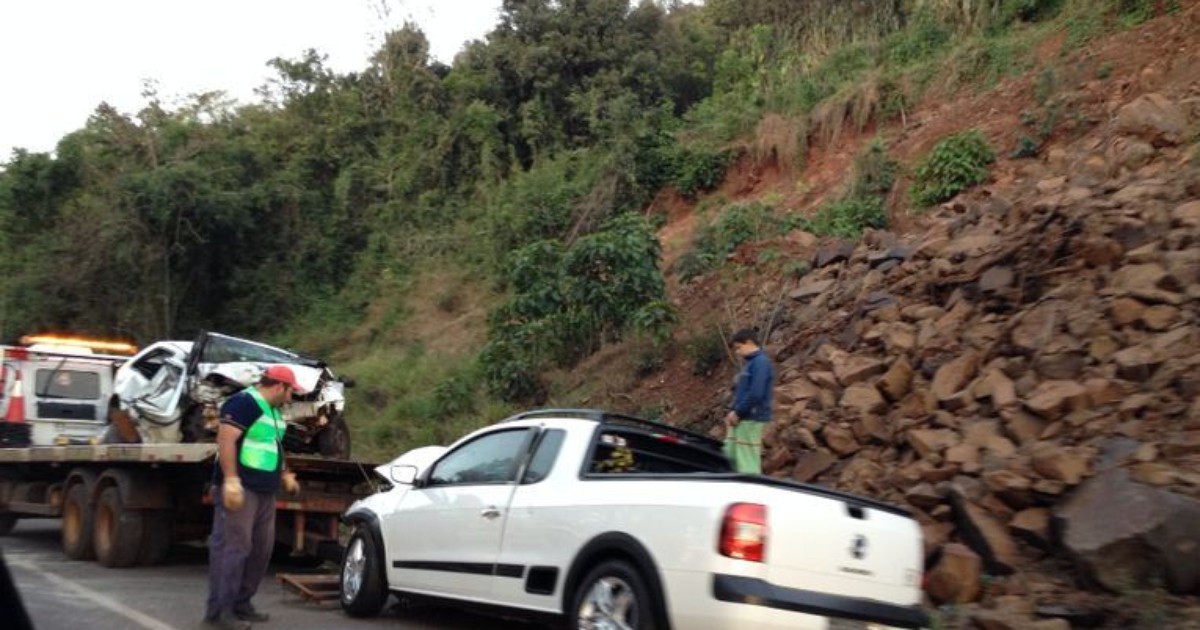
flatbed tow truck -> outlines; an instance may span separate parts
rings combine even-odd
[[[109,443],[101,438],[112,417],[113,376],[126,357],[0,346],[0,537],[9,533],[21,518],[62,518],[61,543],[64,554],[74,560],[94,560],[110,568],[163,563],[173,542],[204,541],[212,526],[212,503],[209,490],[218,446],[212,441],[157,443]],[[301,489],[297,495],[282,493],[277,497],[276,552],[317,559],[340,560],[340,515],[354,500],[374,492],[383,479],[373,474],[374,464],[314,455],[286,452],[286,467],[296,473]]]
[[[0,448],[0,535],[9,533],[20,518],[62,518],[61,544],[65,556],[79,560],[95,560],[107,567],[161,564],[173,542],[203,541],[211,527],[211,500],[209,488],[217,446],[211,443],[192,444],[80,445]],[[287,469],[296,472],[302,490],[296,495],[280,494],[277,499],[276,552],[285,551],[295,556],[335,560],[340,557],[340,514],[355,500],[376,490],[371,464],[292,454],[286,456]]]

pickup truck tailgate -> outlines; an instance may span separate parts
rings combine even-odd
[[[816,500],[819,494],[810,499],[772,502],[767,517],[769,531],[766,546],[767,579],[776,586],[809,590],[905,605],[919,602],[919,585],[922,569],[920,528],[914,520],[889,508],[842,498],[835,495]]]

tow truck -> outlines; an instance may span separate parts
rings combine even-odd
[[[49,347],[44,345],[0,346],[0,535],[8,534],[21,518],[61,518],[61,547],[69,559],[94,560],[107,567],[162,564],[173,542],[203,541],[211,526],[210,480],[217,449],[215,442],[171,443],[107,443],[103,436],[111,433],[112,393],[115,373],[130,357],[91,351],[103,347],[74,339],[74,345]],[[285,453],[288,470],[296,471],[302,490],[296,496],[281,494],[277,501],[276,551],[312,558],[339,559],[341,548],[339,515],[355,500],[377,490],[373,464],[312,454]]]

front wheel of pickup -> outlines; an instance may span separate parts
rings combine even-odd
[[[343,609],[352,617],[368,617],[377,615],[382,609],[387,600],[389,594],[384,582],[384,568],[380,563],[374,540],[368,532],[360,528],[354,532],[343,556],[340,578],[340,602]]]
[[[594,567],[580,583],[574,597],[569,628],[581,630],[602,629],[654,630],[656,626],[650,595],[644,579],[632,565],[622,560],[607,560]]]

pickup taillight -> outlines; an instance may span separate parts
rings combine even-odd
[[[744,503],[737,503],[729,506],[725,511],[718,548],[720,554],[731,558],[762,563],[765,559],[765,549],[768,533],[766,517],[766,506],[758,504]]]

